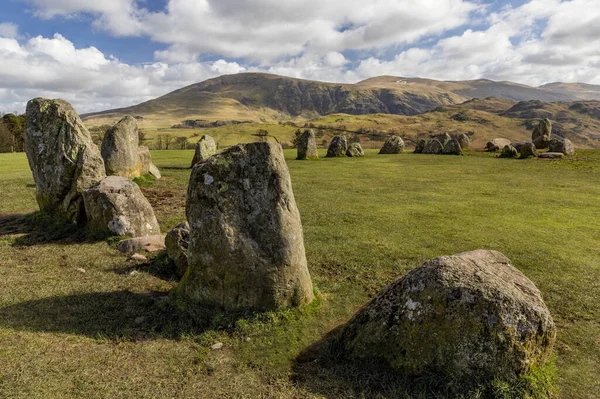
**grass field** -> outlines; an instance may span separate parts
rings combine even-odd
[[[347,321],[359,307],[388,283],[433,257],[480,248],[496,249],[502,252],[540,288],[558,327],[556,358],[558,396],[568,399],[599,397],[600,383],[600,151],[583,150],[563,161],[494,159],[492,154],[472,153],[460,157],[405,154],[382,157],[369,149],[365,157],[295,161],[295,151],[285,151],[304,228],[307,257],[319,300],[305,309],[234,318],[220,314],[206,315],[172,306],[164,300],[176,283],[160,254],[148,265],[134,264],[115,250],[113,242],[84,240],[74,227],[55,224],[36,213],[33,181],[24,154],[0,154],[0,379],[0,398],[261,398],[289,398],[402,397],[407,388],[373,374],[343,370],[324,363],[307,361],[307,353],[332,330]],[[191,151],[153,151],[153,158],[164,178],[141,187],[153,205],[164,232],[183,220]],[[222,351],[210,351],[211,344],[224,342]],[[422,391],[414,397],[431,397],[430,392]],[[496,397],[510,397],[498,390]]]

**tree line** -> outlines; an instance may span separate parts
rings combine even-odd
[[[15,152],[24,152],[24,125],[25,115],[17,115],[11,113],[3,115],[0,119],[0,153]]]

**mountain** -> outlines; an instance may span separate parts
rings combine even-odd
[[[244,73],[233,75],[226,75],[191,85],[135,106],[83,115],[85,121],[91,125],[113,123],[125,114],[136,116],[146,127],[169,127],[185,120],[274,122],[292,119],[309,119],[336,113],[356,115],[377,114],[417,115],[440,106],[460,104],[475,98],[495,97],[504,100],[516,102],[534,100],[546,102],[564,102],[594,99],[600,100],[600,86],[577,84],[553,83],[538,88],[510,82],[496,82],[488,80],[456,81],[439,81],[428,79],[384,76],[368,79],[355,84],[341,84],[312,81],[261,73]]]

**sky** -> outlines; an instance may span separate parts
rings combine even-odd
[[[244,72],[264,72],[321,81],[352,83],[375,76],[388,75],[446,80],[486,79],[511,81],[536,86],[555,81],[600,84],[600,0],[213,0],[3,0],[0,10],[0,113],[23,112],[28,100],[35,97],[62,98],[70,102],[82,113],[133,105],[165,94],[176,89],[220,75]]]

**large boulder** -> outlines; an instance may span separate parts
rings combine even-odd
[[[452,155],[462,155],[462,149],[458,140],[453,138],[453,139],[449,140],[444,147],[442,152],[443,154]]]
[[[511,141],[507,139],[503,138],[496,138],[486,143],[485,151],[490,152],[497,152],[503,149],[506,145],[510,145]]]
[[[85,221],[85,213],[82,196],[83,191],[105,178],[105,167],[99,150],[92,140],[88,131],[71,105],[63,100],[52,100],[37,98],[28,102],[25,121],[25,149],[36,187],[36,199],[41,211],[72,221],[81,222]]]
[[[429,138],[433,139],[437,139],[442,145],[443,148],[452,138],[448,133],[442,133],[440,134],[433,135]]]
[[[136,120],[130,116],[126,116],[107,131],[103,139],[101,149],[101,154],[104,161],[107,175],[112,175],[130,178],[140,177],[141,173],[140,161],[138,153],[139,139],[139,135]]]
[[[342,352],[348,357],[359,361],[365,359],[382,359],[398,372],[414,375],[424,373],[444,375],[450,374],[458,379],[474,377],[512,379],[547,361],[551,353],[556,333],[554,322],[540,292],[531,281],[512,265],[510,260],[497,251],[477,250],[450,256],[443,256],[429,261],[388,286],[355,315],[338,336]]]
[[[532,133],[532,142],[536,142],[535,141],[538,137],[545,136],[549,139],[550,139],[552,132],[552,125],[550,120],[546,118],[547,119],[542,119],[539,123],[534,129]]]
[[[398,136],[394,135],[390,135],[386,140],[379,152],[379,154],[397,154],[401,153],[404,149],[405,145],[403,140]]]
[[[180,277],[183,277],[188,267],[188,251],[190,228],[188,222],[182,222],[168,232],[165,239],[165,243],[168,257],[174,265],[176,274]]]
[[[415,148],[414,153],[423,153],[425,147],[427,143],[428,142],[424,139],[419,139],[416,144]]]
[[[97,184],[83,192],[83,196],[87,215],[89,229],[94,232],[112,235],[138,237],[155,235],[160,234],[160,229],[152,207],[141,191],[137,184],[126,178],[115,176],[109,176]]]
[[[216,153],[217,149],[216,143],[213,137],[209,135],[203,135],[200,139],[195,146],[195,153],[192,162],[191,167],[193,167],[196,163],[204,161]]]
[[[517,158],[519,157],[519,153],[517,149],[511,145],[510,144],[503,147],[502,153],[498,156],[501,158]]]
[[[470,146],[470,140],[468,135],[464,133],[459,133],[461,134],[458,134],[454,137],[459,143],[462,150],[465,150],[469,148]]]
[[[346,152],[346,156],[351,157],[360,157],[364,156],[364,151],[360,143],[355,142],[350,144]]]
[[[430,139],[426,144],[422,152],[424,154],[441,154],[443,151],[444,147],[442,143],[439,140],[435,139]]]
[[[236,145],[194,166],[190,179],[187,196],[186,211],[190,227],[190,238],[188,248],[188,269],[178,288],[181,295],[189,300],[211,304],[227,309],[275,309],[306,304],[313,299],[312,283],[307,266],[300,215],[294,199],[290,177],[281,146],[276,143],[261,142]]]
[[[327,152],[326,157],[337,157],[345,155],[348,148],[348,142],[346,136],[342,135],[337,135],[333,137],[333,138],[328,148]]]
[[[307,129],[298,137],[297,144],[297,160],[318,159],[318,153],[315,134],[312,129]]]
[[[575,153],[575,148],[573,144],[569,139],[563,138],[558,138],[556,137],[551,139],[548,146],[550,152],[558,152],[562,153],[566,155],[571,155]]]
[[[142,175],[149,174],[153,175],[157,179],[161,179],[161,174],[158,168],[153,164],[149,148],[145,146],[138,146],[138,154],[140,165],[140,170]]]

